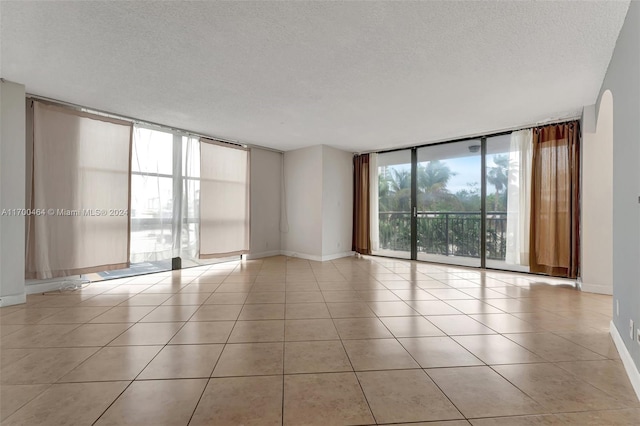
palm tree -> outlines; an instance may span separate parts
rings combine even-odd
[[[380,247],[393,250],[409,250],[410,234],[410,217],[408,213],[411,207],[411,172],[406,168],[397,168],[393,166],[381,167],[378,177],[379,213],[387,213],[380,216],[379,227]]]
[[[426,166],[418,165],[418,188],[419,188],[426,192],[438,192],[446,189],[447,184],[453,174],[447,164],[437,160],[433,161],[429,161]]]
[[[379,212],[384,212],[392,210],[391,199],[391,179],[385,167],[378,175],[378,185],[379,207]]]
[[[405,168],[400,169],[391,167],[383,170],[379,175],[379,202],[381,211],[409,211],[411,204],[411,171]],[[455,175],[446,163],[437,160],[430,161],[425,165],[418,164],[417,177],[418,204],[424,208],[428,202],[449,201],[452,196],[447,189],[447,185],[451,177]]]
[[[438,160],[430,161],[425,165],[418,164],[417,175],[417,188],[418,204],[421,209],[426,209],[429,203],[432,209],[435,207],[433,203],[450,203],[455,201],[447,188],[448,183],[451,177],[456,175],[447,164]]]
[[[404,210],[408,210],[410,206],[410,199],[411,177],[410,171],[406,170],[383,167],[378,176],[378,184],[379,206],[380,212]]]
[[[509,159],[508,155],[505,154],[501,155],[494,155],[493,160],[494,166],[490,167],[487,172],[487,182],[491,184],[495,187],[496,191],[494,198],[494,211],[498,211],[498,205],[500,197],[507,186],[508,180],[508,167]]]
[[[398,211],[409,211],[411,207],[411,174],[410,170],[404,169],[392,169],[393,175],[391,185],[391,189],[394,195],[394,208]]]

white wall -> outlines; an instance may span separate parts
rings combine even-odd
[[[25,145],[25,87],[19,84],[2,81],[0,85],[0,212],[5,209],[25,209]],[[25,216],[21,215],[16,216],[0,215],[0,306],[6,306],[25,302]]]
[[[276,255],[280,254],[281,245],[280,221],[283,154],[267,150],[251,148],[251,189],[250,193],[251,203],[251,242],[250,253],[247,257],[251,259]]]
[[[323,163],[322,159],[323,153],[322,146],[314,146],[306,148],[284,152],[284,186],[285,208],[283,225],[282,248],[283,254],[302,257],[315,260],[322,260],[322,231]]]
[[[630,335],[630,320],[634,320],[634,335],[640,324],[640,205],[639,201],[640,191],[640,116],[640,2],[631,2],[625,21],[618,38],[614,52],[602,85],[599,98],[603,97],[607,90],[611,91],[613,98],[613,240],[613,291],[614,309],[613,322],[615,327],[612,331],[623,361],[638,394],[640,397],[640,346]],[[619,302],[619,316],[615,307]]]
[[[286,255],[321,261],[334,259],[352,254],[351,248],[352,224],[352,153],[322,145],[285,152],[284,157],[284,173],[285,177],[284,195],[286,207],[283,218],[282,253]]]
[[[322,256],[323,260],[351,255],[353,212],[353,154],[327,146],[323,146],[323,171],[322,214],[323,218],[322,239]]]
[[[606,294],[613,294],[613,237],[612,233],[613,221],[613,103],[611,92],[607,91],[601,98],[597,120],[595,114],[595,106],[586,108],[583,117],[582,162],[581,210],[581,275],[582,287],[584,291]]]

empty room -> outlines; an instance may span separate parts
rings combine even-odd
[[[640,3],[633,1],[0,1],[0,425],[282,425],[579,426],[640,425]]]

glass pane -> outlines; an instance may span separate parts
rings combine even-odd
[[[372,241],[378,241],[378,247],[373,247],[373,253],[379,255],[404,258],[410,258],[411,252],[411,150],[390,152],[377,155],[378,195],[378,226],[373,230],[377,229],[379,235],[373,236]]]
[[[150,176],[132,175],[131,218],[131,262],[136,263],[163,260],[173,257],[172,243],[173,197],[173,178]]]
[[[417,203],[418,211],[417,226],[418,260],[423,260],[472,266],[480,266],[481,206],[480,198],[481,166],[480,140],[467,141],[437,145],[418,149],[417,182]]]
[[[181,229],[181,257],[184,259],[197,259],[199,254],[199,219],[200,181],[196,179],[189,179],[185,178],[183,182],[182,226]]]
[[[181,248],[180,255],[183,261],[198,261],[199,253],[199,212],[200,190],[200,143],[198,138],[182,136],[182,169],[183,177],[182,186],[183,188],[181,209],[182,213],[181,236]]]
[[[133,133],[132,172],[140,172],[171,175],[173,172],[173,134],[156,130],[153,130],[135,126]]]
[[[492,268],[529,272],[527,266],[509,264],[505,261],[508,239],[516,236],[509,237],[507,231],[508,209],[508,190],[510,177],[517,186],[517,170],[510,170],[510,135],[493,136],[487,139],[486,174],[486,208],[487,212],[486,221],[486,266]],[[511,213],[517,214],[517,210]]]

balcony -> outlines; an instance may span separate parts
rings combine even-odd
[[[481,255],[480,241],[482,216],[480,212],[459,212],[419,211],[417,215],[417,245],[419,260],[424,255],[452,256],[479,259]],[[411,247],[411,214],[407,212],[379,212],[379,236],[381,252],[410,253]],[[486,248],[488,260],[505,261],[506,247],[507,212],[487,212],[486,221]]]

